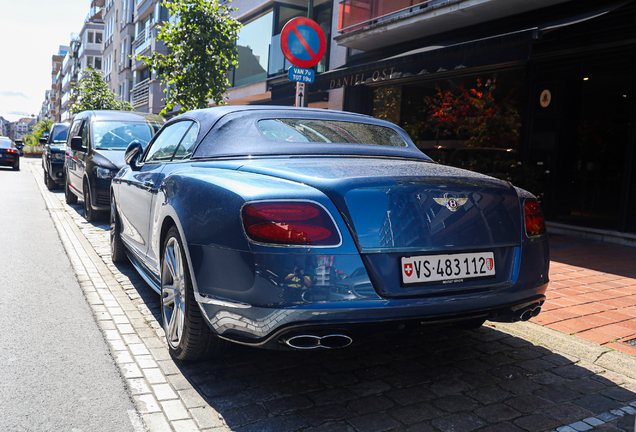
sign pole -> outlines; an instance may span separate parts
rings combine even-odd
[[[304,107],[306,102],[306,84],[303,82],[298,82],[296,83],[296,87],[295,106],[298,107]]]
[[[327,42],[323,31],[318,23],[308,18],[300,17],[293,19],[286,23],[281,32],[281,49],[286,59],[296,67],[291,67],[288,71],[288,78],[292,81],[297,82],[295,104],[298,107],[303,107],[308,105],[308,94],[306,85],[314,81],[315,73],[314,66],[320,62],[326,52]],[[313,0],[309,0],[308,9],[308,13],[313,14]]]
[[[307,102],[308,98],[305,98],[305,101],[303,102],[302,94],[308,95],[308,89],[305,89],[309,86],[304,85],[306,84],[302,82],[303,91],[304,92],[300,93],[300,99],[301,105],[295,105],[298,106],[304,107],[309,106]],[[313,20],[313,16],[314,0],[308,0],[308,9],[307,18]],[[298,89],[296,95],[296,99],[298,102],[299,93]],[[297,83],[297,84],[301,84],[301,83]],[[311,67],[314,68],[315,66]]]

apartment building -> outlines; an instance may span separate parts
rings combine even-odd
[[[71,119],[72,115],[70,107],[73,102],[73,89],[82,77],[82,70],[89,66],[99,70],[103,70],[102,47],[104,24],[102,18],[102,8],[103,0],[92,0],[88,15],[77,37],[71,40],[67,51],[62,59],[60,69],[52,83],[55,91],[55,121],[67,121]]]
[[[38,113],[37,117],[37,121],[41,121],[42,119],[49,118],[48,113],[49,115],[49,106],[51,94],[51,90],[45,90],[45,95],[44,100],[41,105],[40,111]]]
[[[0,136],[11,137],[12,133],[12,128],[13,122],[10,121],[1,116],[0,117]]]
[[[133,16],[135,0],[106,0],[104,6],[104,38],[103,43],[104,77],[110,88],[117,96],[120,101],[130,102],[133,82],[132,61],[131,57],[132,51],[132,44],[135,37]]]
[[[161,0],[133,0],[133,18],[135,39],[132,45],[132,61],[131,68],[133,76],[130,102],[137,111],[159,114],[165,106],[164,97],[164,87],[157,75],[140,60],[136,60],[137,55],[147,55],[152,52],[168,53],[164,43],[157,39],[158,26],[169,18],[167,8],[161,5]]]
[[[15,141],[22,140],[23,136],[31,132],[36,123],[36,117],[28,117],[19,119],[15,124],[14,122],[13,135],[11,138]]]
[[[54,121],[59,121],[59,104],[58,79],[60,79],[61,75],[62,62],[65,56],[70,50],[70,46],[60,45],[58,49],[58,53],[53,55],[51,59],[51,86],[47,101],[48,104],[46,117]]]

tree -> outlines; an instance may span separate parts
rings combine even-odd
[[[26,135],[22,138],[23,143],[28,146],[32,146],[39,145],[39,140],[45,132],[49,133],[53,123],[52,120],[46,118],[41,120],[33,127],[32,132]]]
[[[72,97],[76,100],[70,107],[73,114],[88,110],[114,110],[133,111],[134,109],[130,103],[123,101],[118,101],[104,80],[100,72],[90,67],[83,70],[83,75],[78,86],[74,89]]]
[[[166,107],[161,114],[173,109],[175,105],[181,105],[181,112],[198,108],[207,108],[211,99],[217,104],[222,104],[225,91],[230,84],[228,77],[229,68],[238,64],[238,54],[236,43],[241,25],[231,17],[232,8],[225,4],[221,5],[216,1],[206,0],[163,0],[162,5],[168,8],[172,18],[161,26],[157,37],[164,42],[169,50],[168,54],[154,52],[147,56],[136,57],[155,71],[166,85],[165,94]]]

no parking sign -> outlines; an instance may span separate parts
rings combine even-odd
[[[326,39],[324,33],[318,24],[309,18],[300,17],[290,20],[284,27],[281,34],[281,48],[285,57],[294,65],[303,68],[310,68],[318,64],[323,57],[326,51]]]

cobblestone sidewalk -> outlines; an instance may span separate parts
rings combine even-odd
[[[194,364],[180,364],[172,361],[163,341],[157,294],[145,285],[130,265],[113,265],[109,256],[107,223],[87,224],[81,213],[81,206],[67,206],[62,191],[51,192],[39,186],[85,293],[144,422],[150,431],[252,431],[295,432],[467,431],[634,431],[636,408],[636,363],[633,357],[599,344],[532,323],[490,324],[472,332],[438,328],[400,339],[375,337],[358,346],[335,351],[309,352],[276,352],[237,346],[223,357]],[[29,164],[37,181],[41,183],[39,164]]]

